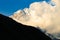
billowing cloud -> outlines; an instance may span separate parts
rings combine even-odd
[[[19,10],[15,12],[14,13],[14,14],[10,16],[11,18],[18,22],[24,24],[22,25],[27,25],[41,28],[42,30],[46,30],[46,33],[53,34],[51,35],[55,34],[60,33],[60,10],[59,12],[60,8],[60,5],[57,3],[60,3],[59,0],[54,0],[56,1],[52,0],[56,3],[56,7],[52,7],[51,5],[46,3],[45,1],[41,3],[42,2],[35,2],[30,5],[29,8],[24,8],[23,10]],[[53,35],[56,37],[60,38],[60,37],[56,36],[57,35]]]

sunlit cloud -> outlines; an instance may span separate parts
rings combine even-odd
[[[19,10],[15,12],[14,13],[14,14],[10,16],[11,18],[18,22],[24,24],[22,25],[27,25],[36,27],[37,28],[38,27],[43,30],[46,30],[46,33],[53,34],[51,35],[55,34],[60,33],[60,13],[59,15],[60,11],[59,12],[60,8],[60,5],[57,3],[60,3],[59,0],[54,0],[56,1],[52,0],[56,3],[55,7],[54,7],[51,5],[45,2],[46,1],[40,2],[35,2],[31,4],[30,4],[29,8],[24,8],[23,10]],[[60,38],[58,36],[54,35],[54,36]]]

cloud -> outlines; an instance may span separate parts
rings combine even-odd
[[[58,3],[55,1],[57,5],[56,7],[53,7],[45,2],[45,1],[41,2],[35,2],[30,5],[29,8],[24,8],[23,10],[19,10],[15,12],[14,13],[14,14],[10,16],[12,19],[18,22],[24,24],[22,25],[27,25],[36,27],[37,28],[38,27],[42,29],[42,30],[46,30],[46,32],[53,35],[54,34],[56,34],[60,32],[60,16],[59,12],[60,14]],[[56,10],[57,10],[57,11],[56,12]]]

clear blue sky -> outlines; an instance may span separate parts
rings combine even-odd
[[[0,15],[2,13],[4,15],[9,16],[13,14],[13,12],[18,11],[16,10],[22,9],[28,7],[29,7],[29,5],[33,2],[39,1],[43,1],[44,0],[0,0]],[[50,0],[46,0],[44,1],[49,1]]]

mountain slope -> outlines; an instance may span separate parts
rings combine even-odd
[[[4,16],[0,14],[0,38],[4,38],[1,40],[5,39],[6,40],[47,40],[45,39],[50,40],[51,40],[51,39],[38,29],[35,28],[31,26],[22,25],[21,23],[18,23],[12,19],[8,17]]]

